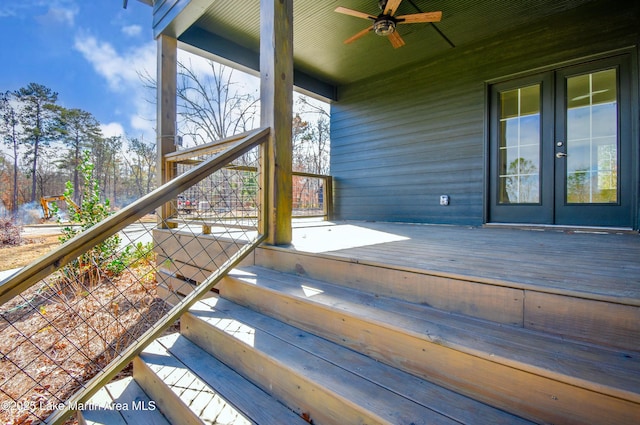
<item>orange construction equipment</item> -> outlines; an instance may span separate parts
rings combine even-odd
[[[49,220],[52,216],[52,211],[49,205],[50,202],[61,201],[65,201],[68,205],[72,207],[78,212],[80,211],[80,207],[68,197],[64,195],[58,195],[54,196],[50,196],[42,197],[40,200],[43,212],[43,220]]]

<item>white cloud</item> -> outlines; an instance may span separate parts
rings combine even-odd
[[[12,2],[7,2],[7,0],[2,0],[0,7],[0,17],[20,17],[35,16],[35,19],[42,24],[62,24],[72,26],[75,24],[75,19],[79,12],[79,7],[76,5],[74,0],[16,0]]]
[[[141,107],[141,110],[145,110],[144,115],[140,114],[132,116],[130,119],[130,124],[133,129],[138,130],[143,132],[150,129],[154,125],[155,119],[152,121],[149,117],[154,114],[155,108],[151,105],[147,104],[148,108]]]
[[[141,85],[139,74],[147,72],[153,75],[155,71],[155,63],[156,59],[154,42],[150,42],[143,45],[135,46],[124,52],[118,52],[109,42],[101,42],[92,36],[80,35],[76,37],[74,46],[93,66],[96,72],[107,80],[111,89],[115,91],[124,92]]]
[[[121,124],[116,122],[105,124],[101,124],[100,127],[104,137],[112,137],[121,136],[125,134],[125,130]]]
[[[132,129],[140,132],[148,137],[152,137],[155,114],[155,107],[148,102],[149,94],[149,89],[145,87],[139,75],[155,75],[156,61],[156,44],[152,41],[131,47],[123,51],[118,51],[111,43],[101,41],[92,35],[80,34],[76,37],[74,46],[93,67],[96,73],[105,79],[111,91],[119,94],[127,99],[128,126]]]
[[[38,18],[41,22],[46,23],[54,23],[65,24],[71,26],[73,26],[75,22],[75,17],[78,13],[78,7],[70,8],[61,8],[51,7],[46,14]]]
[[[143,29],[140,25],[130,25],[122,28],[122,33],[130,37],[134,37],[141,34]]]

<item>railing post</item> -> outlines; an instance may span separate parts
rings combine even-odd
[[[260,5],[261,28],[260,33],[261,109],[261,127],[271,127],[270,139],[266,148],[261,151],[269,174],[266,189],[268,198],[266,219],[267,223],[267,243],[274,245],[283,245],[290,244],[292,239],[292,127],[293,77],[293,0],[261,0]]]
[[[176,164],[165,160],[165,155],[176,150],[175,140],[176,136],[177,108],[177,39],[168,36],[160,35],[157,40],[157,118],[157,170],[158,186],[161,186],[176,177]],[[175,224],[167,223],[167,219],[176,214],[175,207],[172,203],[165,203],[158,212],[158,225],[163,228],[175,226]]]
[[[323,195],[323,200],[324,214],[327,221],[333,220],[333,176],[327,176],[324,180]]]

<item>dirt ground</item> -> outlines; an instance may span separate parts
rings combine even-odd
[[[47,234],[39,235],[36,234],[32,235],[23,235],[24,242],[20,245],[16,246],[0,246],[0,271],[13,269],[25,266],[34,260],[54,249],[60,245],[59,239],[57,234]]]
[[[0,395],[0,401],[7,404],[13,400],[24,403],[35,400],[47,401],[65,398],[76,389],[73,382],[89,379],[99,370],[108,364],[115,352],[127,346],[163,315],[169,307],[155,295],[155,287],[157,283],[147,269],[153,270],[155,262],[147,264],[143,262],[136,266],[132,267],[116,278],[110,279],[91,289],[91,297],[84,293],[70,297],[66,301],[59,299],[36,286],[28,290],[39,294],[38,302],[31,308],[11,308],[18,300],[12,300],[3,306],[3,318],[8,321],[0,326],[0,352],[14,357],[14,362],[1,362],[0,367],[0,377],[11,379]],[[20,246],[0,246],[0,271],[26,266],[34,260],[61,245],[58,238],[57,228],[47,227],[28,227],[21,234],[24,240]],[[38,422],[35,415],[46,416],[47,412],[36,409],[32,411],[9,410],[0,412],[0,424],[24,425]],[[130,365],[115,378],[131,375]],[[73,417],[65,425],[78,424]],[[44,383],[34,385],[34,379]],[[4,393],[9,388],[12,394]],[[177,331],[177,324],[171,331]],[[21,372],[15,370],[18,364]]]

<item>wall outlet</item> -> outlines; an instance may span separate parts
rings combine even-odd
[[[448,206],[450,203],[450,197],[447,195],[441,195],[440,198],[440,205],[444,206]]]

